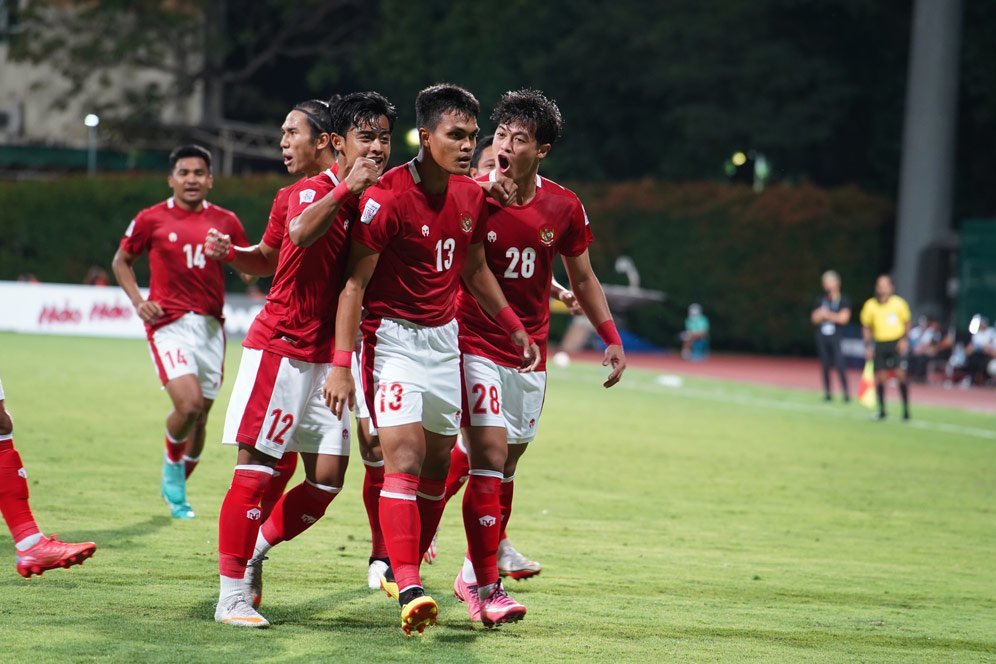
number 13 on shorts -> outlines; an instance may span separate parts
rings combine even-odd
[[[402,399],[404,392],[402,384],[396,382],[392,383],[383,382],[378,384],[375,400],[375,406],[380,413],[385,413],[391,411],[399,411],[402,406]]]

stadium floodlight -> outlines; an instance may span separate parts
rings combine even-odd
[[[84,124],[88,129],[88,175],[92,177],[96,174],[97,140],[97,130],[100,120],[96,114],[90,113],[85,116],[84,120]]]
[[[743,151],[738,151],[732,156],[731,160],[734,166],[739,167],[743,166],[747,161],[747,156]]]
[[[411,128],[405,135],[405,140],[408,146],[413,149],[418,148],[420,144],[419,132],[417,128]]]

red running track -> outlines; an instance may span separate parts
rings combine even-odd
[[[822,379],[818,360],[806,358],[788,358],[736,355],[712,354],[705,362],[687,362],[676,355],[648,354],[633,353],[626,356],[630,366],[679,375],[711,378],[818,392],[822,392]],[[912,384],[910,390],[912,405],[921,404],[996,414],[996,389],[986,387],[958,388],[945,388],[940,385]],[[601,363],[602,355],[596,351],[572,354],[572,360]],[[848,380],[852,395],[856,395],[860,379],[860,371],[848,371]],[[838,391],[836,376],[832,376],[832,385],[836,399]],[[887,400],[898,399],[898,394],[893,386]]]

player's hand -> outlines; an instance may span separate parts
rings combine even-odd
[[[135,308],[137,313],[142,320],[147,323],[153,323],[164,315],[164,312],[160,305],[155,301],[143,300]]]
[[[323,395],[326,404],[340,421],[348,412],[354,408],[356,398],[355,385],[350,368],[334,366],[326,379],[323,388]]]
[[[517,192],[517,186],[513,179],[505,178],[501,178],[487,184],[484,188],[485,193],[499,203],[503,208],[514,203]]]
[[[355,161],[344,181],[354,195],[359,196],[370,186],[374,184],[378,181],[380,174],[380,166],[374,161],[364,157],[358,157]]]
[[[522,362],[518,370],[521,374],[533,371],[537,366],[540,360],[540,351],[538,345],[529,336],[525,331],[520,329],[515,332],[512,336],[513,342],[522,349]]]
[[[206,256],[211,259],[219,261],[224,261],[228,254],[232,246],[231,237],[221,232],[214,228],[210,228],[207,233],[204,244],[204,251]]]
[[[865,348],[865,357],[866,361],[872,361],[874,356],[873,347],[869,346]]]
[[[623,347],[620,345],[614,344],[607,347],[604,356],[602,366],[611,366],[612,370],[607,379],[602,385],[606,388],[610,388],[619,382],[627,365]]]
[[[577,298],[573,291],[565,289],[559,293],[559,298],[568,308],[570,314],[576,316],[582,314],[583,311]]]

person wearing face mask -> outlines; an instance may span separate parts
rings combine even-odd
[[[841,279],[837,272],[828,269],[822,276],[823,294],[817,298],[811,314],[811,321],[815,328],[815,341],[820,360],[825,401],[832,401],[831,374],[834,369],[839,374],[840,388],[844,402],[850,401],[845,362],[841,348],[841,328],[849,323],[852,311],[850,299],[841,292]]]

